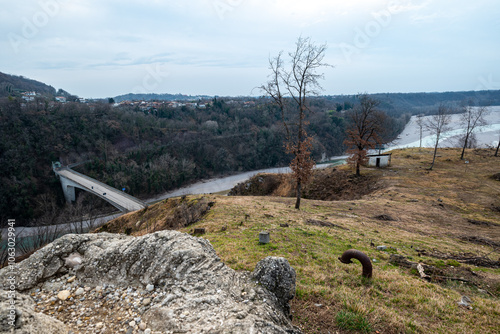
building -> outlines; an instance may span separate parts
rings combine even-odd
[[[368,160],[368,164],[367,162],[368,167],[385,167],[390,166],[391,160],[391,153],[386,153],[388,154],[375,154],[369,155],[367,156]]]
[[[33,101],[36,99],[34,98],[40,95],[34,91],[29,91],[27,92],[22,93],[22,98],[26,101]]]

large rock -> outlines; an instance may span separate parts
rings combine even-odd
[[[34,302],[30,297],[20,293],[11,293],[0,289],[0,333],[31,334],[44,334],[48,333],[59,334],[65,334],[69,333],[69,329],[60,321],[44,314],[38,313],[34,311]]]
[[[212,333],[301,333],[292,326],[288,317],[288,302],[293,296],[295,288],[295,273],[286,260],[281,258],[272,258],[261,261],[253,274],[236,272],[220,261],[209,241],[174,231],[163,231],[138,237],[105,233],[76,235],[67,235],[46,246],[18,265],[16,279],[18,290],[27,292],[43,285],[49,279],[53,279],[74,270],[66,266],[65,260],[70,254],[79,253],[83,262],[76,269],[76,280],[80,285],[93,286],[112,285],[118,287],[134,287],[146,289],[147,285],[154,285],[159,295],[142,308],[142,317],[153,331]],[[9,273],[5,270],[0,270],[0,282],[5,282]]]
[[[279,257],[267,257],[258,263],[252,275],[252,277],[274,294],[278,299],[279,305],[285,314],[289,314],[290,310],[288,302],[295,297],[295,286],[296,274],[294,269],[290,265],[286,259]]]

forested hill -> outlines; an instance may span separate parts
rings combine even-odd
[[[90,160],[85,164],[78,167],[81,172],[119,189],[126,188],[127,192],[135,196],[148,197],[167,191],[198,179],[207,178],[225,173],[288,165],[290,157],[285,154],[283,146],[284,135],[280,112],[264,99],[226,103],[224,99],[207,100],[205,109],[190,108],[186,106],[171,107],[166,103],[148,110],[128,105],[113,108],[107,103],[42,103],[35,101],[26,103],[20,98],[8,99],[0,99],[0,212],[2,218],[15,217],[29,221],[44,215],[46,208],[53,208],[64,203],[61,187],[51,168],[51,162],[58,160],[65,164]],[[342,113],[331,109],[335,107],[323,99],[311,101],[311,108],[314,112],[309,117],[308,135],[313,136],[313,157],[318,161],[323,155],[328,156],[344,154],[345,125]],[[409,114],[387,118],[387,139],[394,138],[405,127]]]
[[[416,114],[430,114],[436,111],[440,104],[456,106],[465,101],[477,105],[485,106],[500,105],[500,90],[484,90],[482,91],[437,92],[401,93],[385,93],[367,94],[371,97],[381,102],[381,108],[387,113],[394,116],[405,113]],[[137,100],[150,101],[174,100],[179,101],[195,101],[201,99],[207,99],[212,97],[206,96],[197,96],[178,94],[133,94],[128,94],[117,96],[113,99],[117,102]],[[358,102],[357,94],[353,95],[330,95],[320,96],[314,99],[329,101],[326,104],[333,105],[337,111],[349,109]],[[225,99],[241,100],[250,99],[250,97],[229,97]]]
[[[30,79],[20,76],[11,75],[0,72],[0,97],[15,96],[20,96],[21,93],[27,91],[34,91],[42,95],[47,97],[51,97],[55,96],[56,92],[55,88],[38,81]]]
[[[482,91],[439,92],[419,93],[387,93],[367,94],[371,97],[381,102],[381,108],[385,110],[388,114],[395,113],[408,112],[414,114],[418,114],[422,113],[427,114],[435,112],[440,104],[457,105],[465,101],[470,101],[474,104],[484,106],[500,105],[500,90],[484,90]],[[339,108],[345,105],[353,105],[357,100],[357,95],[337,95],[323,97],[336,104]]]

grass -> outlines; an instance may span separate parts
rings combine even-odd
[[[336,314],[336,322],[337,326],[341,329],[352,330],[363,333],[371,333],[372,329],[370,324],[364,315],[359,313],[348,310],[342,310]]]
[[[464,235],[472,235],[487,241],[500,242],[500,212],[494,208],[500,207],[500,183],[489,177],[498,172],[498,158],[494,158],[491,151],[481,150],[468,152],[469,165],[466,172],[457,150],[441,150],[433,172],[426,170],[432,158],[432,151],[424,149],[406,149],[393,152],[391,167],[386,169],[363,169],[362,173],[371,175],[379,184],[378,190],[358,200],[330,201],[303,200],[301,211],[294,210],[294,198],[266,197],[231,197],[210,195],[204,197],[214,203],[207,215],[193,225],[179,229],[189,233],[196,227],[203,227],[208,231],[203,237],[209,240],[222,260],[233,269],[252,271],[258,261],[268,256],[282,256],[288,260],[297,272],[296,295],[291,303],[294,324],[307,333],[496,333],[500,332],[500,269],[473,266],[450,259],[438,259],[431,256],[420,256],[419,250],[438,250],[442,253],[468,253],[496,260],[500,257],[500,249],[489,244],[468,242],[461,239]],[[424,263],[454,274],[458,270],[471,276],[469,282],[447,280],[428,282],[420,278],[415,270],[396,266],[388,262],[391,254],[403,255],[411,261]],[[361,267],[358,262],[348,265],[340,263],[337,259],[346,249],[355,248],[366,253],[373,260],[374,272],[372,280],[361,277]],[[466,309],[457,304],[463,294],[473,299],[473,309]],[[264,230],[270,232],[271,240],[269,244],[258,244],[258,233]],[[332,223],[343,228],[308,225],[309,218]],[[467,219],[473,219],[490,223],[489,225],[473,225]],[[382,214],[394,217],[394,221],[375,219]],[[386,251],[379,251],[373,246],[384,245],[388,247]],[[131,216],[129,221],[138,222],[137,217]]]

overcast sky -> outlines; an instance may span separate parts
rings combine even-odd
[[[277,55],[280,50],[290,51],[299,36],[309,37],[318,44],[328,44],[325,60],[335,67],[325,69],[324,95],[388,92],[419,92],[500,89],[500,2],[496,0],[394,0],[390,1],[368,0],[178,0],[33,0],[11,1],[3,0],[0,15],[0,71],[35,79],[83,97],[109,97],[131,92],[221,95],[261,95],[255,88],[267,80],[269,57]]]

